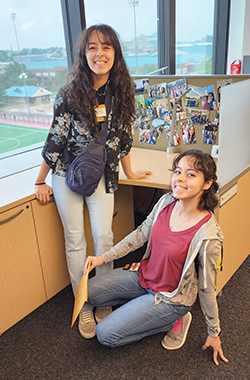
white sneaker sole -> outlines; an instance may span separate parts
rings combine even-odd
[[[181,348],[184,344],[186,340],[187,334],[189,330],[190,325],[192,320],[192,315],[189,311],[187,314],[188,314],[189,320],[188,319],[186,330],[184,336],[183,334],[183,338],[179,345],[174,347],[170,346],[166,346],[168,345],[164,342],[164,338],[161,343],[164,348],[168,350],[175,350]]]
[[[95,337],[96,333],[95,331],[90,333],[86,333],[81,331],[80,327],[79,326],[79,331],[82,337],[84,337],[86,339],[90,339],[94,337]]]

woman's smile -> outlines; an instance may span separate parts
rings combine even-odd
[[[85,53],[87,61],[89,67],[92,72],[92,76],[94,80],[98,77],[103,77],[105,83],[109,77],[109,73],[113,66],[115,57],[115,52],[113,46],[107,41],[105,39],[103,35],[94,31],[90,36],[86,51]]]

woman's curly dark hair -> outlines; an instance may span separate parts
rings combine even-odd
[[[216,172],[217,171],[216,164],[214,160],[211,155],[205,153],[200,150],[193,149],[189,150],[183,152],[176,157],[173,161],[172,166],[172,171],[175,170],[180,160],[185,156],[189,158],[194,166],[195,169],[201,171],[204,175],[205,183],[213,179],[213,182],[209,189],[205,190],[204,191],[199,201],[198,208],[201,210],[207,210],[213,212],[218,203],[218,200],[216,194],[219,188],[217,181],[217,177]]]
[[[65,87],[68,101],[70,106],[84,122],[86,126],[95,137],[98,133],[98,125],[93,107],[97,105],[96,92],[93,86],[93,80],[91,74],[91,69],[89,68],[85,54],[91,34],[96,31],[101,42],[111,44],[115,52],[115,57],[113,66],[110,72],[109,78],[114,98],[112,111],[113,111],[112,120],[118,125],[130,132],[135,116],[134,91],[133,83],[128,71],[122,52],[121,46],[117,35],[113,28],[104,24],[96,24],[83,31],[76,45],[77,51],[77,56],[72,71],[68,76],[69,82]]]

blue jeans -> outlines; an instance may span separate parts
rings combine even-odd
[[[52,177],[52,184],[53,192],[59,214],[63,225],[64,231],[66,255],[68,268],[74,295],[83,273],[82,272],[87,255],[87,251],[84,228],[84,197],[70,190],[65,181],[65,177],[59,176],[54,174]],[[105,180],[103,176],[95,192],[90,196],[85,198],[89,213],[94,246],[95,255],[98,256],[110,249],[113,245],[113,239],[112,226],[114,206],[114,194],[106,193],[105,186]],[[108,271],[114,267],[112,262],[97,268],[96,274]]]
[[[104,345],[112,347],[119,346],[140,340],[145,337],[161,332],[166,332],[172,329],[175,322],[186,314],[192,308],[188,306],[167,304],[163,302],[155,305],[154,300],[155,295],[148,289],[141,287],[139,283],[139,276],[138,272],[134,272],[126,271],[121,268],[117,268],[107,274],[103,274],[99,276],[89,279],[89,288],[88,303],[84,304],[82,311],[89,311],[94,307],[98,307],[122,305],[98,323],[96,329],[96,334],[99,341]]]

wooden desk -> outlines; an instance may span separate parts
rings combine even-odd
[[[120,168],[119,179],[119,183],[121,184],[141,186],[157,188],[162,189],[168,189],[170,185],[172,164],[173,158],[178,154],[168,154],[162,151],[150,150],[138,148],[132,148],[131,153],[131,157],[132,167],[133,171],[140,170],[149,170],[153,173],[147,179],[133,180],[128,180]]]

